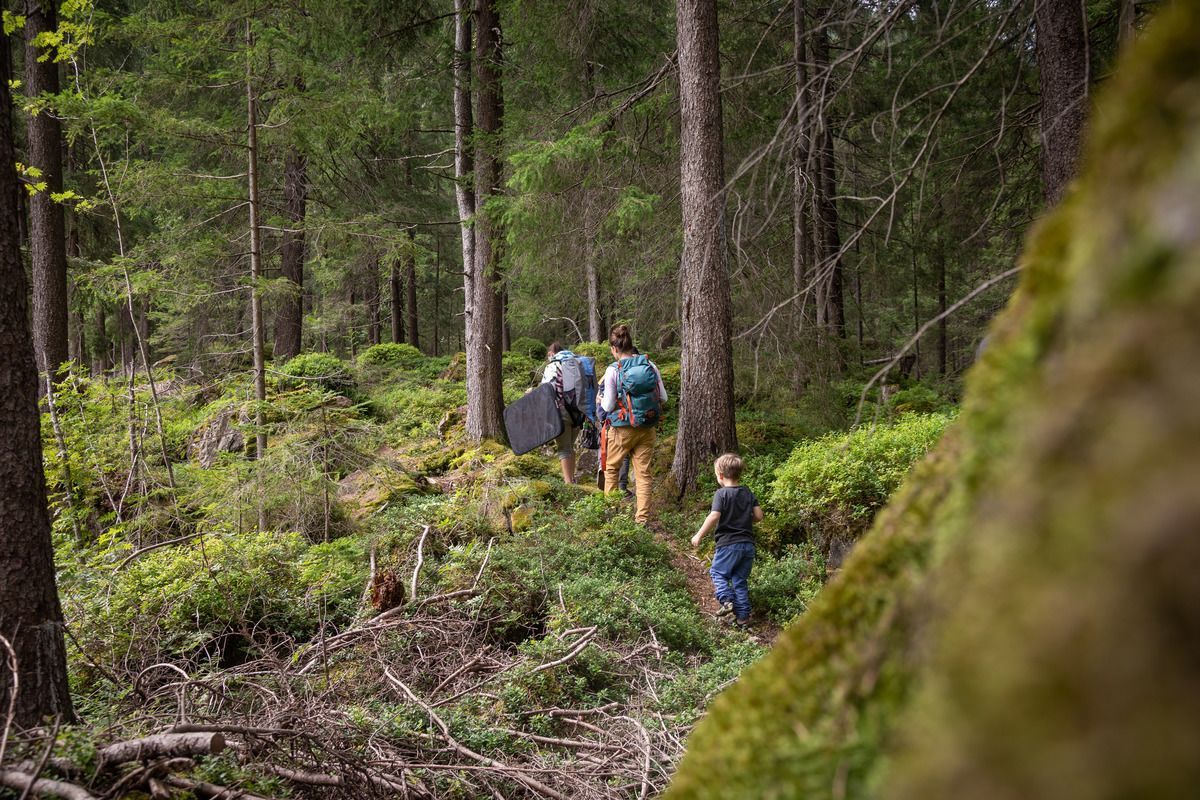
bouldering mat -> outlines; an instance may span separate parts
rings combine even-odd
[[[530,451],[557,438],[562,433],[563,423],[558,409],[556,393],[553,384],[545,383],[525,395],[504,409],[504,420],[510,446],[514,452],[519,455]]]

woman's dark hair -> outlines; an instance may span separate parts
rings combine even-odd
[[[548,348],[548,352],[552,355],[556,354],[564,350],[564,346],[562,345],[560,341],[556,340],[550,343]]]
[[[633,341],[628,326],[624,324],[618,324],[611,329],[609,337],[609,345],[621,353],[631,353],[634,349]]]

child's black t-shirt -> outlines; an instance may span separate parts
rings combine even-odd
[[[746,487],[740,486],[720,487],[714,495],[711,510],[721,513],[721,517],[715,531],[715,546],[719,547],[737,543],[754,543],[753,524],[753,509],[759,504],[753,492]]]

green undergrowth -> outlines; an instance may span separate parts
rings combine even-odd
[[[549,451],[517,456],[498,442],[470,443],[465,435],[463,382],[455,373],[457,357],[429,358],[404,345],[380,345],[363,351],[353,363],[325,353],[303,354],[272,374],[263,411],[268,447],[262,459],[249,459],[257,432],[251,382],[243,376],[205,387],[160,375],[160,405],[175,488],[154,448],[154,411],[147,384],[135,378],[132,405],[146,445],[133,471],[128,460],[128,387],[117,380],[77,380],[58,390],[67,457],[63,459],[47,421],[46,454],[56,511],[55,532],[64,605],[72,632],[72,679],[85,715],[117,725],[138,703],[128,686],[146,669],[144,691],[172,678],[172,665],[203,681],[257,659],[302,660],[314,635],[347,630],[372,618],[370,575],[393,586],[390,605],[413,604],[410,587],[419,541],[423,563],[416,580],[416,599],[461,593],[435,612],[487,620],[481,647],[524,664],[496,681],[485,698],[467,695],[442,709],[458,740],[480,751],[527,755],[532,742],[496,730],[517,725],[531,733],[570,735],[536,709],[632,703],[654,714],[690,723],[765,647],[701,614],[665,540],[632,522],[631,506],[588,486],[565,486]],[[430,730],[428,718],[408,704],[381,703],[357,676],[378,672],[372,661],[354,650],[338,653],[325,667],[350,705],[377,730],[383,723],[409,732]],[[819,584],[812,562],[798,552],[763,554],[763,586],[756,590],[764,619],[785,619],[798,612]],[[517,397],[538,379],[541,362],[515,351],[505,355],[505,395]],[[650,699],[624,660],[631,651],[658,658],[664,691]],[[743,425],[772,443],[790,427],[784,415],[756,412]],[[594,641],[551,670],[534,667],[566,656],[582,630]],[[231,780],[237,765],[212,760],[206,768]],[[412,641],[401,638],[380,643],[401,658]],[[221,446],[202,455],[204,438],[221,439]]]
[[[403,619],[479,620],[476,645],[493,660],[516,663],[479,695],[467,693],[440,708],[457,739],[480,752],[529,756],[532,740],[498,730],[507,727],[549,737],[575,734],[538,709],[599,707],[614,703],[636,707],[647,725],[690,724],[765,651],[764,645],[702,613],[692,593],[708,594],[677,568],[716,488],[710,474],[679,508],[662,497],[660,533],[633,524],[631,505],[586,485],[566,486],[548,449],[517,456],[500,443],[467,440],[461,355],[433,359],[404,344],[367,348],[352,362],[327,353],[302,354],[271,374],[268,402],[261,409],[269,446],[261,459],[252,459],[258,409],[246,375],[203,387],[163,375],[160,405],[175,488],[154,448],[154,413],[147,385],[134,379],[132,407],[146,438],[135,471],[128,463],[128,387],[119,381],[81,380],[60,388],[67,458],[62,459],[49,424],[45,446],[56,510],[55,531],[68,624],[76,631],[71,672],[82,710],[117,724],[136,700],[127,686],[144,669],[151,689],[179,668],[203,681],[253,661],[299,664],[312,657],[313,639],[363,625],[381,610],[391,609]],[[768,630],[803,615],[819,598],[825,579],[824,555],[801,535],[777,536],[784,513],[768,503],[796,446],[829,429],[808,407],[763,405],[738,409],[738,430],[747,464],[745,480],[770,508],[751,584],[756,617]],[[399,736],[433,732],[429,719],[417,706],[379,698],[377,657],[401,660],[445,646],[436,629],[418,626],[411,633],[380,639],[377,653],[346,648],[323,660],[323,674],[363,731],[393,730]],[[511,402],[540,378],[540,343],[531,340],[504,356],[504,394]],[[653,656],[659,689],[649,692],[629,660]],[[677,353],[655,356],[673,393],[678,389]],[[671,404],[658,449],[664,470],[676,414]],[[415,690],[432,693],[438,685],[416,681]],[[581,634],[593,638],[581,650],[571,651]],[[452,780],[439,778],[438,788],[452,793]],[[426,598],[451,597],[425,609]]]

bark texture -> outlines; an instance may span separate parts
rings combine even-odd
[[[58,600],[43,466],[37,394],[38,381],[28,320],[27,281],[18,247],[17,200],[11,97],[7,83],[0,81],[0,431],[5,432],[0,438],[0,633],[12,646],[17,667],[16,676],[15,723],[21,727],[34,726],[47,716],[74,717],[67,680],[62,611]],[[7,709],[15,689],[6,654],[0,647],[0,709]],[[9,59],[7,37],[0,37],[0,61]]]
[[[391,335],[393,343],[405,343],[405,333],[403,319],[403,282],[401,274],[399,261],[393,260],[389,281],[390,291],[391,317]]]
[[[1060,200],[1067,185],[1075,174],[1081,139],[1087,115],[1089,88],[1089,59],[1085,0],[1039,0],[1035,7],[1036,53],[1040,76],[1041,109],[1039,114],[1043,192],[1047,204],[1053,204]]]
[[[463,271],[463,349],[469,349],[474,305],[474,230],[471,222],[475,212],[475,200],[473,186],[473,158],[469,143],[473,132],[473,116],[471,104],[471,36],[472,24],[469,0],[455,0],[454,85],[453,101],[455,132],[455,197],[460,220],[461,247]]]
[[[368,315],[368,345],[377,345],[381,343],[382,306],[381,288],[379,272],[380,268],[378,261],[373,258],[367,265],[367,269],[365,277],[366,285],[364,294]]]
[[[683,249],[681,267],[681,385],[679,401],[679,426],[672,469],[680,492],[692,487],[700,470],[709,468],[714,457],[737,447],[734,415],[731,340],[731,303],[724,231],[724,181],[717,12],[715,0],[678,0],[677,11],[681,121],[681,202],[683,221]]]
[[[473,440],[504,437],[501,369],[503,314],[502,299],[498,284],[499,270],[498,248],[500,235],[497,221],[485,213],[476,217],[474,229],[474,304],[468,323],[467,362],[467,432]],[[500,23],[494,0],[478,0],[476,8],[477,34],[475,68],[477,102],[475,111],[476,131],[475,188],[476,202],[481,209],[489,197],[499,192],[501,170],[499,146],[503,112],[499,65],[500,57]]]
[[[260,199],[258,181],[257,114],[257,99],[248,62],[246,80],[247,114],[247,163],[250,248],[251,294],[251,323],[255,395],[257,402],[255,424],[257,428],[255,458],[262,458],[265,453],[267,442],[264,421],[264,409],[266,401],[265,374],[265,344],[260,283],[262,278],[260,212]],[[252,46],[253,38],[248,19],[246,25],[247,44]],[[259,522],[260,529],[265,527],[260,507]]]
[[[599,211],[585,194],[583,216],[585,284],[586,284],[588,323],[588,341],[601,342],[605,338],[600,315],[600,288],[597,245],[597,218]]]
[[[306,211],[307,189],[307,157],[295,147],[290,147],[285,157],[284,172],[284,214],[287,224],[281,243],[281,274],[290,284],[288,293],[281,301],[276,320],[273,360],[280,362],[298,355],[302,347],[305,242],[304,226]]]
[[[836,203],[837,183],[836,166],[832,131],[825,99],[818,102],[817,125],[813,145],[816,150],[815,199],[819,270],[817,309],[818,322],[823,334],[833,339],[842,339],[845,335],[843,275],[841,260],[841,245],[838,210]],[[829,70],[828,30],[823,30],[813,37],[814,67],[819,73]]]
[[[406,259],[407,267],[407,317],[408,341],[416,348],[420,349],[416,266],[415,245],[413,245],[413,234],[410,228],[408,235],[410,243],[413,247]]]
[[[67,268],[64,217],[62,205],[51,200],[51,194],[61,192],[63,185],[62,135],[59,120],[49,113],[44,111],[28,119],[28,158],[30,165],[41,170],[46,188],[29,198],[30,244],[33,284],[33,316],[34,342],[38,368],[55,370],[68,359],[68,311]],[[51,56],[39,61],[48,53],[34,43],[37,35],[57,30],[56,4],[50,0],[27,0],[25,11],[25,81],[27,93],[32,97],[59,92],[58,66]]]
[[[797,333],[804,327],[804,309],[807,304],[806,287],[811,279],[810,272],[815,260],[812,201],[814,193],[812,150],[812,130],[813,118],[811,95],[808,85],[808,52],[807,13],[805,0],[793,0],[793,25],[795,136],[792,154],[793,164],[793,318]]]

